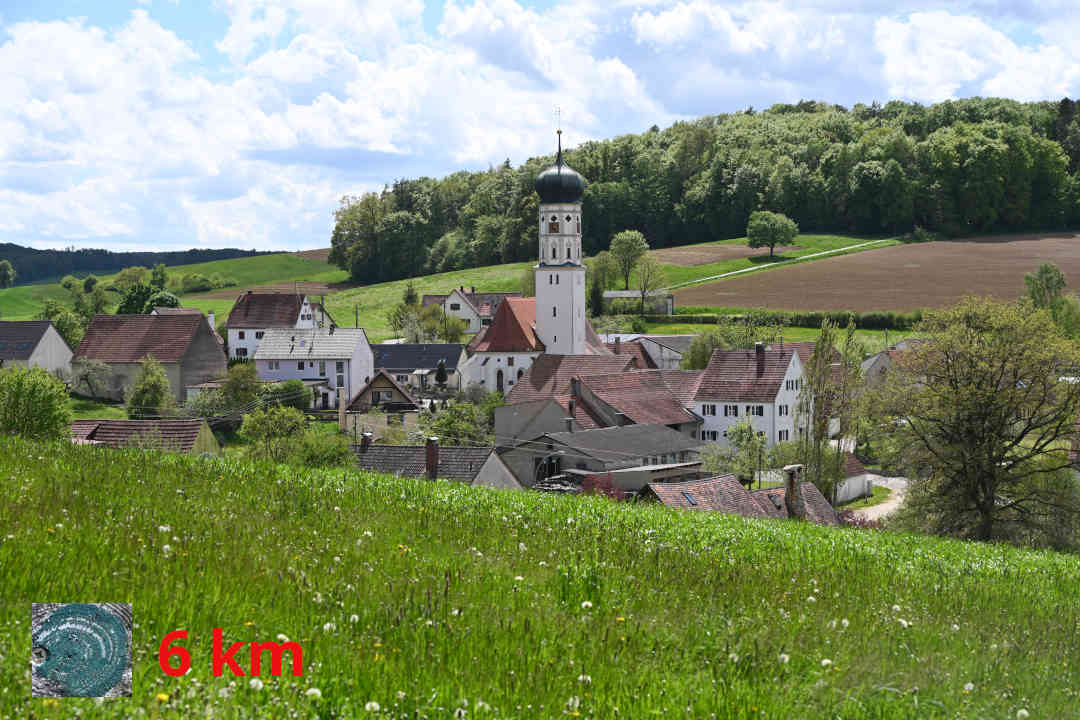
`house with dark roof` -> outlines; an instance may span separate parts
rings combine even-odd
[[[705,441],[727,443],[727,430],[742,419],[749,419],[753,428],[766,439],[766,447],[796,438],[795,409],[799,391],[803,381],[803,366],[796,348],[788,344],[767,347],[758,342],[753,350],[715,350],[701,378],[694,396],[694,411],[704,419],[700,438]]]
[[[383,369],[379,369],[367,384],[356,395],[348,406],[348,411],[366,413],[374,407],[388,413],[416,412],[421,409],[421,405],[410,393],[407,387],[398,382],[393,375]]]
[[[801,465],[785,467],[786,482],[784,487],[750,492],[731,474],[708,478],[676,482],[650,483],[641,494],[642,499],[660,502],[669,507],[698,511],[720,512],[755,519],[799,519],[824,525],[840,525],[837,513],[813,483],[801,481]]]
[[[71,368],[72,350],[49,320],[39,321],[0,321],[0,369],[11,367],[39,367],[59,375],[68,373]]]
[[[464,344],[421,344],[393,343],[372,345],[375,369],[385,369],[399,384],[423,389],[436,386],[436,376],[440,365],[445,369],[446,375],[445,387],[458,390],[463,388],[459,367],[465,357]]]
[[[311,302],[306,295],[294,293],[256,292],[250,290],[238,297],[226,322],[227,340],[230,358],[249,359],[254,356],[265,333],[270,329],[302,329],[327,328],[336,324],[319,303]]]
[[[684,406],[679,395],[670,388],[662,370],[640,370],[614,374],[577,376],[571,380],[571,395],[589,408],[593,415],[604,419],[607,426],[634,424],[647,424],[662,425],[698,440],[703,419]]]
[[[506,394],[506,404],[511,405],[569,394],[573,377],[587,375],[601,375],[625,372],[636,369],[635,360],[631,355],[541,355],[528,371],[522,375],[515,387]]]
[[[371,441],[371,435],[366,432],[360,445],[354,446],[358,468],[376,473],[433,480],[438,479],[503,488],[517,488],[517,481],[490,447],[449,446],[441,445],[436,437],[428,438],[424,446],[409,446],[381,445]]]
[[[205,419],[148,420],[96,419],[74,420],[71,426],[74,443],[100,445],[116,449],[135,447],[187,454],[220,453],[221,447]]]
[[[614,486],[624,491],[638,491],[650,482],[679,480],[698,476],[701,466],[699,452],[702,442],[661,425],[643,424],[568,432],[549,432],[499,451],[501,457],[523,487],[528,488],[543,479],[564,474],[579,483],[590,475],[610,473]]]
[[[343,390],[346,404],[374,377],[374,356],[364,330],[359,328],[341,328],[331,325],[326,327],[299,328],[269,328],[264,332],[254,356],[257,372],[260,379],[273,382],[300,379],[313,388],[313,406],[319,409],[338,408],[339,390]]]
[[[174,397],[181,403],[186,400],[186,388],[224,376],[226,371],[226,357],[215,337],[206,318],[201,314],[139,315],[98,315],[93,318],[72,360],[72,364],[92,360],[101,361],[110,368],[110,378],[98,396],[116,400],[122,399],[126,388],[133,382],[145,357],[152,356],[161,364],[169,380]]]
[[[475,287],[467,288],[461,286],[446,294],[426,294],[422,296],[421,306],[437,305],[441,306],[445,314],[465,321],[467,325],[466,332],[475,333],[492,324],[495,315],[500,304],[507,298],[521,298],[521,292],[496,292],[492,293],[478,292]]]
[[[623,342],[617,335],[613,342],[605,342],[605,346],[613,355],[627,355],[635,358],[637,368],[642,369],[654,369],[659,367],[645,348],[642,343],[636,340]]]

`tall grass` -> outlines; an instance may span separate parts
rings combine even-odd
[[[315,472],[242,462],[25,442],[0,438],[0,656],[0,717],[342,717],[392,717],[544,717],[842,717],[846,718],[1013,717],[1023,707],[1034,717],[1075,717],[1080,685],[1080,563],[1075,557],[935,539],[616,504],[600,498],[569,498],[400,479],[355,472]],[[132,601],[135,621],[133,697],[129,700],[31,700],[28,664],[31,601]],[[271,640],[280,632],[304,646],[304,677],[260,678],[266,686],[256,691],[246,678],[211,677],[208,640],[213,627],[223,627],[226,641]],[[179,627],[191,632],[192,674],[175,679],[164,676],[155,657],[163,635]]]

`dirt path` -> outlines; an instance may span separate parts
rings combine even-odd
[[[875,520],[883,518],[899,508],[903,502],[908,483],[906,479],[901,477],[889,478],[882,477],[875,481],[875,485],[887,487],[892,491],[890,497],[883,503],[855,511],[860,515],[870,520]]]

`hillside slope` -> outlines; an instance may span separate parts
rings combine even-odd
[[[842,717],[846,718],[1013,717],[1022,708],[1035,717],[1075,717],[1080,676],[1080,561],[1075,557],[869,531],[827,529],[788,521],[757,521],[576,498],[491,490],[354,473],[328,473],[59,444],[41,445],[0,438],[0,581],[7,599],[0,609],[0,688],[0,716],[21,717],[122,717],[144,710],[153,717],[357,717],[366,705],[394,717],[448,717],[461,708],[471,717]],[[30,602],[47,600],[130,601],[134,607],[134,693],[127,702],[31,700],[27,667]],[[217,626],[227,641],[271,640],[280,633],[303,644],[303,677],[270,678],[264,664],[261,690],[244,678],[210,676],[209,636]],[[191,632],[192,672],[182,678],[166,678],[156,662],[161,638],[176,628]]]

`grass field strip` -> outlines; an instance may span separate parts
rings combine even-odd
[[[662,288],[662,290],[673,290],[692,285],[720,279],[731,276],[779,267],[827,255],[838,253],[891,241],[892,238],[865,242],[849,246],[814,253],[763,267],[751,267],[719,274],[689,281]]]

